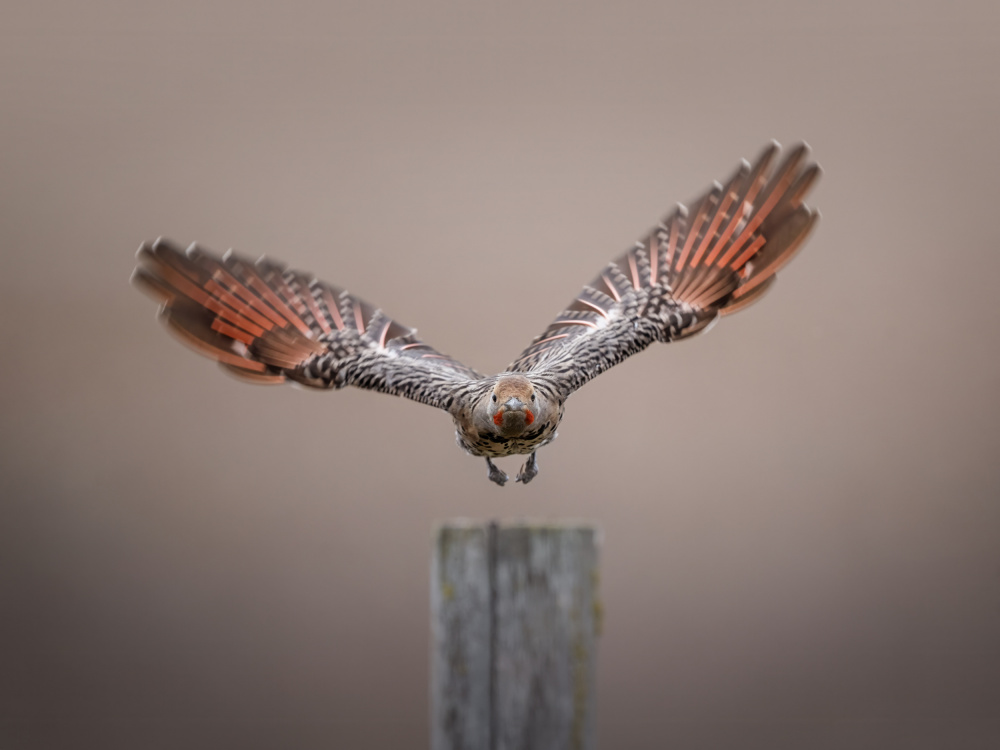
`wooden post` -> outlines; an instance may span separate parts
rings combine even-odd
[[[600,625],[600,605],[597,592],[598,566],[596,530],[588,525],[505,525],[456,522],[443,525],[436,533],[431,585],[432,639],[432,750],[591,750],[595,747],[594,718],[595,649]]]

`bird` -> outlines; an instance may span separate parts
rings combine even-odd
[[[716,182],[688,205],[678,203],[660,222],[602,270],[500,374],[484,375],[420,340],[415,329],[399,323],[378,307],[343,289],[264,257],[254,262],[230,250],[220,257],[194,244],[185,249],[164,237],[140,245],[132,283],[161,302],[158,315],[185,344],[216,360],[229,373],[255,384],[290,382],[317,389],[361,388],[404,397],[445,411],[453,417],[458,445],[474,457],[485,458],[489,480],[502,487],[510,478],[492,459],[513,455],[527,456],[515,479],[526,484],[538,475],[537,451],[555,440],[568,398],[591,379],[656,342],[674,342],[704,332],[718,320],[759,300],[775,284],[776,273],[792,258],[815,225],[820,213],[803,202],[821,172],[804,143],[794,146],[778,163],[780,145],[772,140],[751,164],[744,159],[724,185]]]

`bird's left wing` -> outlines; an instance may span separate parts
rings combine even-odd
[[[820,173],[817,165],[807,163],[808,148],[803,144],[792,149],[778,168],[770,169],[780,147],[774,142],[764,150],[753,166],[744,161],[725,186],[717,184],[691,204],[690,211],[681,205],[591,282],[540,336],[508,367],[508,371],[546,374],[564,395],[656,341],[665,342],[685,338],[706,329],[717,317],[747,307],[773,285],[776,272],[793,256],[819,216],[801,201]]]
[[[377,308],[342,289],[263,259],[254,263],[229,253],[221,259],[192,245],[186,251],[163,239],[141,246],[133,282],[163,302],[160,315],[185,344],[219,361],[228,372],[253,382],[268,384],[290,380],[316,388],[338,388],[349,385],[396,395],[448,410],[452,409],[455,389],[481,377],[473,369],[419,341],[414,329],[399,324]]]

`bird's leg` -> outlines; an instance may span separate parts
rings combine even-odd
[[[526,484],[532,480],[538,473],[538,467],[537,463],[536,452],[532,452],[516,477],[516,481]]]
[[[496,466],[489,457],[486,457],[486,461],[489,469],[489,479],[502,487],[508,480],[508,475]]]

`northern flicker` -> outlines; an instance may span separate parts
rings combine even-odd
[[[776,272],[795,254],[819,217],[802,200],[819,175],[818,165],[807,163],[808,147],[799,144],[772,170],[780,146],[772,141],[752,166],[744,160],[724,186],[716,183],[686,208],[679,203],[661,222],[603,270],[501,374],[485,376],[417,339],[416,332],[348,291],[262,258],[254,263],[231,252],[219,258],[193,245],[185,251],[164,239],[141,245],[133,282],[162,301],[160,316],[191,347],[217,360],[229,372],[253,383],[274,384],[289,381],[324,389],[353,386],[405,397],[447,411],[454,419],[458,444],[471,455],[486,458],[489,479],[502,487],[509,478],[491,459],[520,453],[528,457],[515,479],[526,484],[538,474],[536,451],[554,439],[569,395],[593,378],[655,342],[671,342],[705,331],[717,318],[747,307],[773,286]]]

